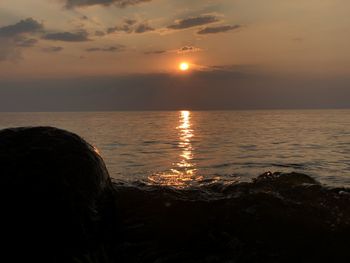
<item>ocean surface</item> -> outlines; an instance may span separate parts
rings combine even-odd
[[[71,131],[80,135],[97,148],[105,161],[110,174],[114,179],[126,181],[142,181],[148,183],[182,187],[220,182],[248,181],[267,171],[276,172],[298,172],[307,174],[325,184],[333,186],[350,186],[350,110],[272,110],[270,111],[220,111],[118,112],[69,112],[47,113],[0,113],[0,128],[24,126],[53,126]]]

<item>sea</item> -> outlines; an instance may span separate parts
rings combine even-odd
[[[76,133],[97,148],[105,162],[111,177],[116,180],[179,187],[187,187],[217,182],[248,182],[267,171],[288,173],[292,171],[309,175],[325,185],[346,187],[350,187],[350,110],[261,110],[239,111],[183,111],[138,111],[94,112],[52,112],[0,113],[0,128],[27,126],[53,126]]]

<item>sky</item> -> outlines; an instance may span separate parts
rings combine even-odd
[[[348,13],[350,2],[345,0],[25,0],[1,0],[0,5],[0,111],[100,110],[185,109],[333,108],[350,107],[350,51],[350,17]],[[178,64],[185,61],[191,68],[185,72],[178,70]]]

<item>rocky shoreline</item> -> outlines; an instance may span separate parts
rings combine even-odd
[[[103,161],[94,148],[78,136],[69,132],[50,127],[36,127],[0,130],[0,160],[2,189],[0,196],[2,210],[1,225],[2,237],[5,242],[2,253],[4,257],[9,254],[13,263],[22,260],[40,262],[201,262],[333,262],[339,260],[347,260],[350,237],[350,190],[343,188],[330,188],[322,185],[307,175],[295,173],[266,173],[247,183],[235,183],[227,184],[213,183],[204,186],[180,189],[146,184],[141,182],[130,183],[111,181]]]
[[[175,189],[153,186],[116,184],[117,200],[124,228],[122,255],[126,255],[124,262],[332,262],[346,259],[348,255],[347,249],[350,239],[350,190],[340,188],[327,188],[306,175],[294,173],[287,174],[265,173],[250,183],[237,183],[229,185],[216,184],[196,189]]]

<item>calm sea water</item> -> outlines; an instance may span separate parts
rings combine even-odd
[[[195,184],[201,184],[214,181],[246,181],[267,171],[300,172],[309,174],[327,185],[350,186],[350,110],[332,110],[280,111],[178,111],[164,112],[98,112],[76,113],[0,113],[0,128],[23,126],[49,125],[69,130],[80,135],[99,149],[113,178],[131,181],[139,180],[160,184],[181,186]]]

